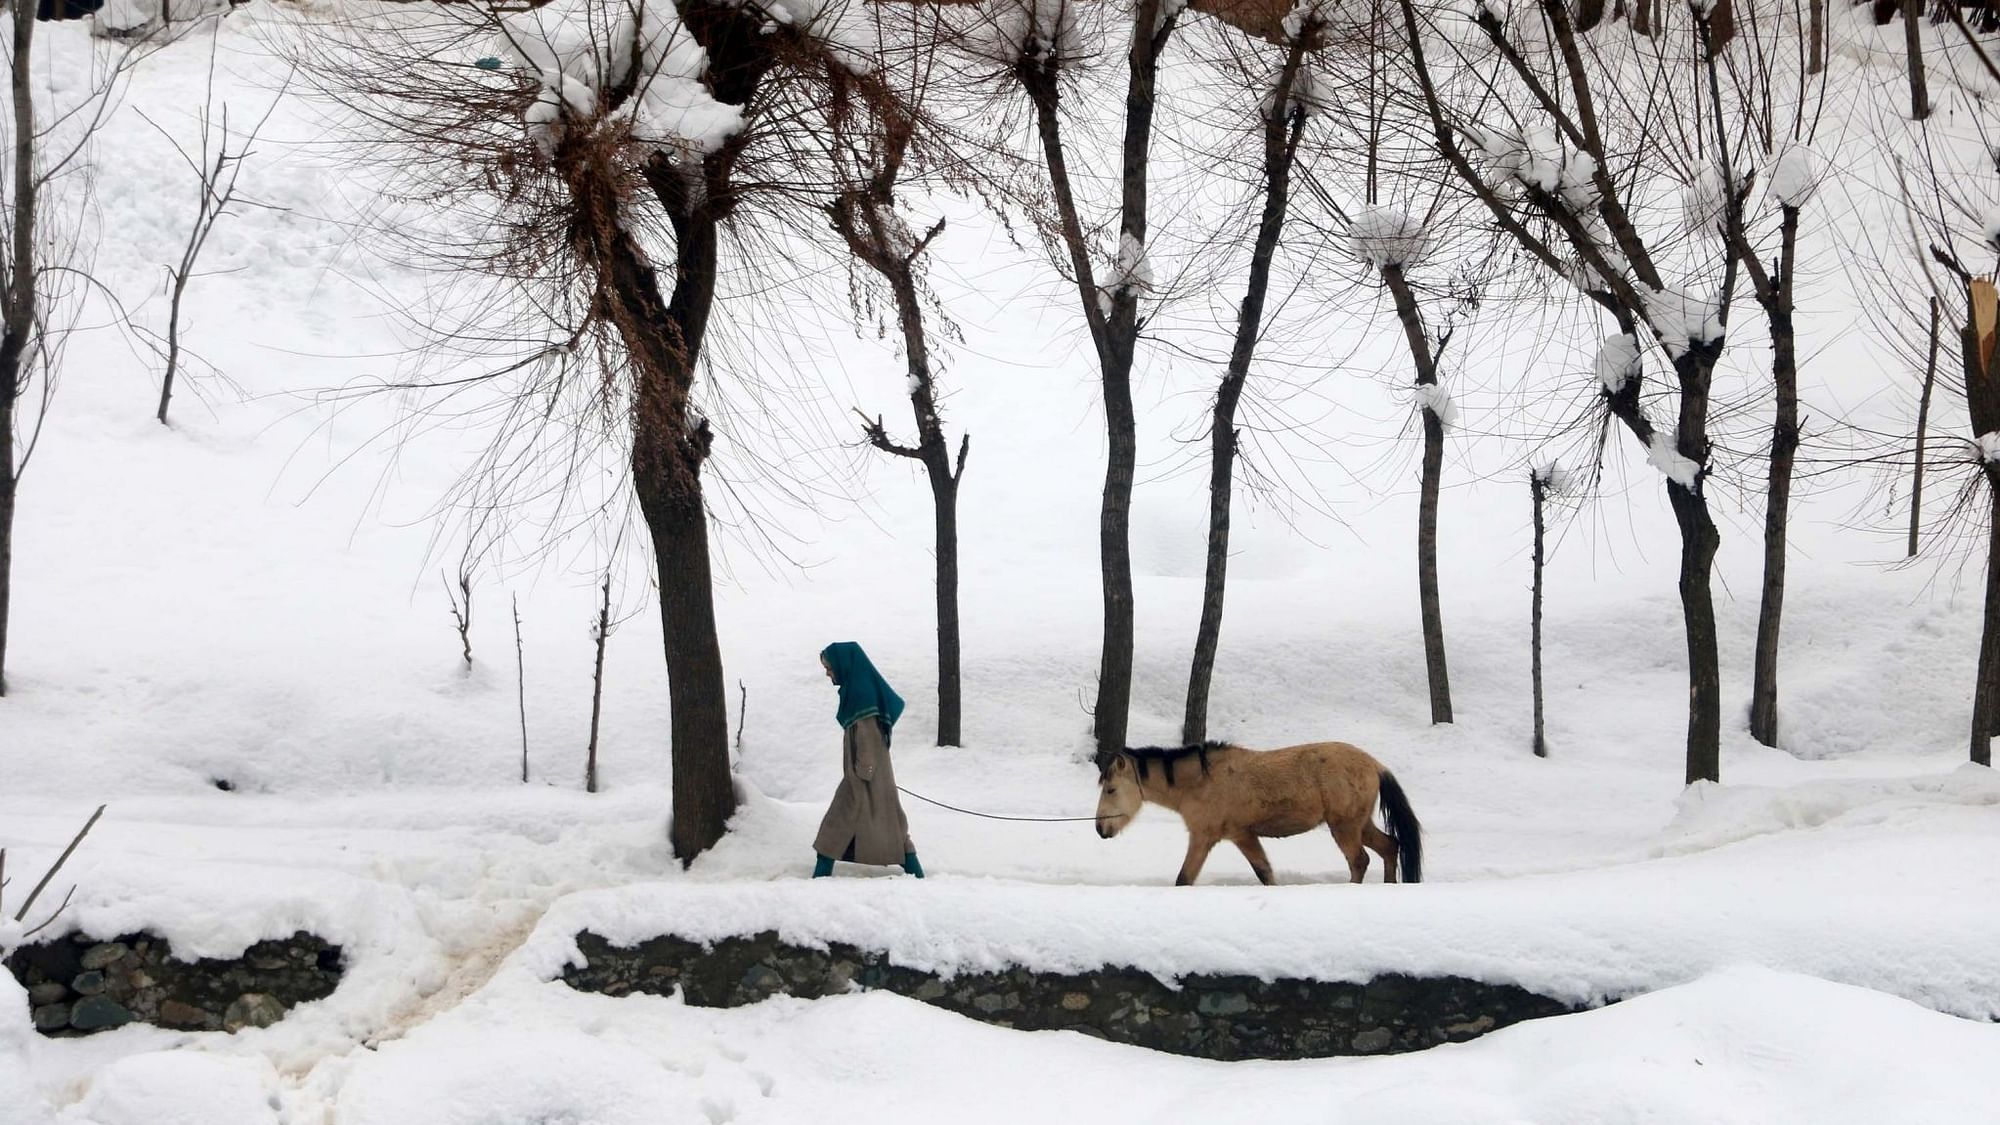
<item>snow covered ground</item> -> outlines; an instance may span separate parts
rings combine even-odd
[[[1013,1120],[1980,1122],[2000,1103],[2000,946],[2000,784],[1963,762],[1981,576],[1942,559],[1900,569],[1899,515],[1862,476],[1818,477],[1802,491],[1786,620],[1782,752],[1745,734],[1760,502],[1727,490],[1719,574],[1726,704],[1723,786],[1681,789],[1685,680],[1669,514],[1643,452],[1616,443],[1607,499],[1557,523],[1547,619],[1551,759],[1527,754],[1528,433],[1509,411],[1523,385],[1592,389],[1596,333],[1567,351],[1502,337],[1454,373],[1441,580],[1458,724],[1428,727],[1414,582],[1415,414],[1384,336],[1302,336],[1319,312],[1288,306],[1282,332],[1316,352],[1292,411],[1317,421],[1327,447],[1266,433],[1251,455],[1318,489],[1320,503],[1250,502],[1239,516],[1211,730],[1254,747],[1342,737],[1396,769],[1427,828],[1427,885],[1349,887],[1324,835],[1273,843],[1280,886],[1264,890],[1225,847],[1194,890],[1171,888],[1184,835],[1157,809],[1109,843],[1082,824],[995,823],[908,803],[929,878],[805,882],[812,828],[838,776],[832,698],[813,657],[828,640],[859,639],[912,704],[896,743],[899,778],[916,793],[998,814],[1087,816],[1095,799],[1084,711],[1096,665],[1095,513],[1103,444],[1084,337],[1053,275],[990,227],[954,210],[936,281],[967,337],[951,350],[949,422],[974,434],[962,498],[968,747],[932,749],[929,502],[920,476],[851,444],[846,407],[903,416],[901,365],[837,303],[748,352],[820,390],[788,441],[820,473],[812,512],[755,483],[725,439],[721,464],[786,559],[735,525],[719,607],[728,675],[741,683],[743,813],[724,844],[683,873],[666,853],[666,696],[643,566],[620,554],[605,696],[603,794],[580,793],[600,546],[577,541],[544,556],[516,541],[477,578],[471,671],[460,660],[437,570],[456,563],[460,527],[431,514],[483,440],[471,416],[411,425],[389,397],[334,402],[318,392],[394,375],[431,278],[373,256],[352,223],[372,196],[316,104],[289,94],[245,171],[245,194],[270,205],[224,221],[191,296],[190,346],[244,392],[210,379],[154,424],[155,367],[110,330],[80,337],[47,434],[22,487],[9,696],[0,706],[0,834],[12,872],[39,871],[99,801],[111,808],[66,872],[79,889],[58,930],[159,930],[185,955],[224,955],[303,927],[346,946],[349,971],[335,995],[235,1037],[131,1027],[85,1040],[40,1041],[11,980],[0,976],[0,1125],[283,1122],[287,1125]],[[708,1012],[668,999],[582,996],[549,979],[582,920],[642,932],[669,914],[675,927],[785,927],[804,938],[873,938],[910,962],[947,970],[1005,956],[1056,967],[1110,957],[1152,968],[1352,977],[1386,969],[1465,972],[1579,998],[1646,996],[1412,1057],[1283,1064],[1194,1063],[1058,1033],[1005,1033],[883,995]],[[147,59],[99,151],[100,275],[150,325],[164,323],[159,267],[176,255],[193,185],[136,108],[185,139],[215,42],[219,100],[260,113],[282,77],[265,35],[288,17],[261,1]],[[1142,479],[1133,514],[1140,620],[1134,742],[1173,741],[1198,607],[1205,511],[1199,421],[1214,366],[1162,348],[1141,379]],[[1830,262],[1805,279],[1807,408],[1906,429],[1915,392],[1858,326],[1851,277]],[[1873,204],[1871,138],[1852,121],[1832,145],[1847,195]],[[521,785],[509,597],[520,599],[532,784]],[[1753,384],[1766,359],[1747,328],[1730,350],[1731,378]],[[45,29],[52,60],[78,66],[89,44],[76,26]],[[1865,56],[1838,59],[1868,89]]]

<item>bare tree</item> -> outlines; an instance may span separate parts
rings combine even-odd
[[[1136,472],[1137,442],[1131,380],[1134,360],[1145,321],[1139,305],[1152,291],[1151,267],[1147,259],[1149,180],[1159,63],[1174,33],[1184,0],[1136,0],[1128,49],[1125,110],[1116,181],[1118,241],[1107,276],[1099,280],[1095,252],[1078,198],[1064,126],[1063,89],[1071,71],[1086,55],[1079,24],[1084,13],[1081,0],[1007,0],[994,20],[997,53],[1030,103],[1048,177],[1060,245],[1093,346],[1100,373],[1109,453],[1100,511],[1099,540],[1103,611],[1101,655],[1093,722],[1095,740],[1100,751],[1125,747],[1134,654],[1134,606],[1130,544],[1130,507]]]
[[[514,402],[541,405],[574,391],[571,376],[588,363],[593,418],[623,417],[630,480],[657,570],[671,716],[674,855],[688,864],[720,838],[736,803],[730,774],[726,690],[714,612],[708,505],[703,475],[718,437],[705,403],[756,376],[737,365],[702,382],[731,256],[754,255],[760,238],[801,224],[827,202],[834,177],[823,162],[838,73],[851,94],[893,103],[894,86],[878,74],[885,48],[874,27],[855,28],[844,5],[802,7],[787,0],[631,5],[603,0],[559,0],[527,12],[443,7],[421,19],[356,17],[332,67],[316,57],[313,71],[395,151],[411,200],[482,219],[481,236],[458,246],[432,245],[439,257],[505,286],[509,310],[553,328],[553,340],[481,379],[523,380]],[[461,45],[469,41],[502,43],[500,54],[470,61]],[[734,306],[754,316],[754,298]]]
[[[592,629],[595,652],[590,730],[586,756],[585,779],[586,793],[598,792],[598,744],[601,710],[605,649],[612,627],[610,612],[611,575],[608,568],[600,586],[601,594],[599,612]]]
[[[1927,84],[1927,77],[1924,59],[1921,27],[1925,6],[1924,0],[1902,0],[1902,12],[1907,60],[1906,64],[1910,101],[1910,116],[1912,120],[1923,121],[1929,117],[1932,110]]]
[[[1763,571],[1751,691],[1750,732],[1762,745],[1778,746],[1779,646],[1786,584],[1787,544],[1794,468],[1800,440],[1796,287],[1802,215],[1824,174],[1811,147],[1826,82],[1810,74],[1791,40],[1797,32],[1778,21],[1761,26],[1754,10],[1746,21],[1727,79],[1712,87],[1714,130],[1721,131],[1726,119],[1747,136],[1745,147],[1761,139],[1765,168],[1765,202],[1776,223],[1756,223],[1748,206],[1728,204],[1710,150],[1728,145],[1728,139],[1694,147],[1685,155],[1691,168],[1690,217],[1698,227],[1718,224],[1749,285],[1751,296],[1763,314],[1770,343],[1774,412],[1767,466]]]
[[[1973,447],[1986,488],[1988,535],[1984,616],[1971,722],[1970,761],[1981,766],[1991,766],[1991,737],[2000,720],[2000,691],[1995,688],[2000,679],[2000,371],[1994,367],[1995,345],[2000,333],[2000,299],[1991,277],[1963,277],[1967,312],[1959,333],[1967,405],[1974,438]]]
[[[527,724],[525,712],[525,656],[517,594],[510,596],[517,652],[517,699],[521,737],[521,758],[520,781],[525,784],[530,780]]]
[[[1535,757],[1548,757],[1548,750],[1545,737],[1543,675],[1543,604],[1545,553],[1545,509],[1549,493],[1556,488],[1560,472],[1555,464],[1531,468],[1529,476],[1532,506],[1532,562],[1533,570],[1531,596],[1531,685],[1533,701],[1533,726],[1532,747]]]
[[[1557,276],[1570,280],[1616,323],[1599,361],[1605,408],[1634,436],[1663,476],[1682,542],[1679,581],[1690,673],[1686,776],[1689,782],[1719,778],[1720,686],[1711,569],[1720,540],[1705,494],[1710,459],[1709,414],[1714,368],[1721,355],[1739,266],[1734,251],[1724,246],[1704,266],[1721,274],[1719,280],[1677,284],[1669,261],[1635,218],[1636,177],[1660,173],[1659,160],[1645,158],[1650,137],[1669,128],[1706,138],[1704,159],[1724,186],[1718,203],[1726,213],[1744,206],[1739,130],[1725,128],[1718,109],[1720,8],[1659,12],[1654,63],[1660,85],[1643,100],[1602,97],[1605,77],[1587,56],[1569,6],[1559,0],[1545,0],[1512,25],[1488,5],[1475,8],[1474,21],[1493,57],[1441,72],[1456,84],[1477,87],[1515,117],[1509,122],[1473,120],[1460,98],[1444,89],[1430,58],[1435,39],[1414,0],[1399,0],[1415,80],[1438,148],[1463,189],[1479,200],[1518,246]],[[1656,425],[1641,399],[1643,369],[1642,330],[1670,362],[1679,387],[1672,425]],[[1683,56],[1666,45],[1677,31],[1692,44]]]
[[[64,228],[52,190],[79,161],[114,108],[122,78],[139,59],[145,44],[137,42],[111,56],[93,56],[94,71],[64,85],[82,93],[74,101],[37,108],[35,41],[37,6],[18,2],[9,8],[9,111],[0,125],[5,131],[6,177],[4,206],[0,206],[0,344],[0,697],[6,694],[14,520],[20,479],[34,450],[54,394],[63,339],[70,329],[82,290],[90,286],[85,248],[77,244],[76,232]]]
[[[1182,737],[1186,744],[1202,743],[1207,737],[1209,695],[1224,609],[1235,464],[1240,439],[1235,416],[1262,332],[1273,264],[1290,206],[1293,174],[1308,114],[1311,78],[1307,53],[1322,40],[1326,22],[1315,6],[1305,6],[1286,22],[1283,48],[1275,76],[1262,94],[1259,116],[1261,151],[1261,205],[1231,349],[1215,395],[1210,426],[1209,518],[1202,603],[1185,706]]]
[[[14,915],[13,921],[17,926],[25,924],[31,911],[43,892],[67,862],[103,814],[106,806],[100,805],[38,880]],[[57,920],[70,903],[76,887],[72,886],[58,906],[39,923],[19,934],[22,939],[33,936]],[[6,876],[6,848],[0,848],[0,922],[4,922],[4,892],[10,881]],[[0,953],[7,953],[6,943],[0,941]]]
[[[217,223],[241,202],[236,191],[243,164],[251,155],[261,131],[289,87],[289,81],[282,85],[263,115],[240,137],[232,132],[228,105],[222,106],[218,122],[214,104],[214,70],[217,50],[212,40],[203,105],[197,117],[200,138],[192,151],[149,117],[144,118],[174,147],[176,153],[195,176],[197,193],[195,213],[179,261],[167,267],[169,286],[169,313],[164,343],[165,359],[156,419],[165,426],[182,354],[181,332],[183,299],[191,280],[198,275],[199,260]]]
[[[918,436],[915,446],[899,444],[890,436],[880,415],[871,419],[857,408],[866,442],[884,453],[916,461],[924,467],[932,492],[934,516],[938,718],[936,745],[957,746],[962,744],[962,683],[959,603],[958,492],[969,451],[969,435],[962,435],[954,460],[945,434],[918,263],[932,242],[946,227],[941,218],[918,237],[898,208],[896,192],[916,123],[908,118],[870,121],[866,98],[834,115],[833,160],[845,187],[825,210],[855,261],[874,273],[889,290],[907,370],[907,385]]]
[[[1914,558],[1919,550],[1925,458],[1928,435],[1930,410],[1936,381],[1941,322],[1941,307],[1936,294],[1927,298],[1930,315],[1924,376],[1920,396],[1915,431],[1910,498],[1910,524],[1906,558]]]

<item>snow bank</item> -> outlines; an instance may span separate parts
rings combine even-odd
[[[0,1120],[7,1125],[41,1125],[50,1120],[48,1107],[33,1076],[33,1066],[39,1039],[30,1022],[30,1001],[25,991],[9,972],[0,971]]]
[[[547,981],[579,959],[573,936],[587,929],[623,946],[666,933],[701,942],[768,931],[802,947],[841,942],[882,951],[896,964],[941,975],[1019,967],[1076,974],[1109,965],[1131,966],[1169,981],[1192,972],[1355,982],[1389,972],[1452,976],[1517,985],[1564,1002],[1585,1004],[1662,989],[1734,963],[1761,963],[1889,992],[1946,1012],[1979,1018],[2000,1016],[2000,951],[1989,938],[2000,917],[2000,877],[1979,850],[1956,842],[1969,817],[1991,819],[1991,807],[1957,808],[1932,802],[1922,823],[1860,823],[1754,839],[1716,851],[1556,875],[1406,887],[1070,887],[1015,884],[985,879],[795,881],[736,887],[656,884],[587,892],[560,900],[516,956],[523,971]],[[1940,902],[1935,887],[1955,886],[1955,898]]]
[[[98,1071],[76,1112],[95,1125],[278,1125],[278,1076],[265,1059],[209,1054],[194,1050],[148,1052],[119,1059]]]
[[[360,1069],[343,1089],[338,1114],[343,1125],[469,1125],[473,1123],[572,1122],[593,1125],[655,1125],[663,1121],[702,1121],[688,1082],[635,1049],[572,1030],[484,1029],[441,1044],[393,1050]]]
[[[1107,1044],[1066,1032],[1025,1034],[986,1026],[879,992],[807,1002],[782,998],[742,1009],[698,1009],[653,996],[615,1000],[509,979],[416,1035],[361,1057],[336,1102],[340,1125],[417,1125],[533,1121],[707,1120],[812,1121],[835,1125],[925,1125],[942,1120],[988,1125],[1040,1120],[1187,1123],[1254,1120],[1269,1125],[1401,1125],[1454,1122],[1811,1122],[1815,1125],[1878,1125],[1885,1121],[1922,1121],[1929,1125],[1985,1125],[2000,1094],[2000,1071],[1990,1065],[2000,1028],[1944,1017],[1900,1000],[1784,972],[1734,966],[1689,984],[1597,1011],[1521,1024],[1466,1043],[1403,1056],[1232,1067]],[[560,1092],[531,1089],[533,1072],[573,1075]],[[629,1099],[656,1090],[659,1103],[646,1118],[630,1117]]]

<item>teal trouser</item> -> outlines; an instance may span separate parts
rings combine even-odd
[[[901,866],[909,874],[919,879],[924,878],[924,873],[915,852],[905,853]],[[834,860],[830,857],[816,854],[816,863],[811,877],[818,878],[830,876],[833,871]]]

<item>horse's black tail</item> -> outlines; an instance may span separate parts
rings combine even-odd
[[[1386,830],[1396,843],[1402,882],[1417,883],[1422,880],[1422,854],[1421,825],[1411,809],[1403,789],[1389,770],[1383,768],[1378,779],[1380,803]]]

